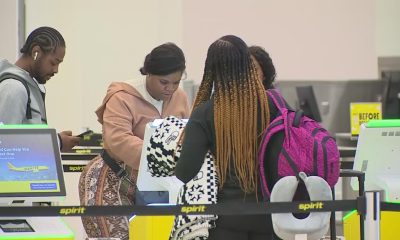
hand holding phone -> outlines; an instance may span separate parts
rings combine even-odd
[[[77,137],[82,138],[86,135],[92,134],[94,132],[92,130],[88,130],[78,135],[77,136]]]

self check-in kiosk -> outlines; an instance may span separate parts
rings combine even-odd
[[[50,129],[43,125],[39,126],[32,125],[26,126],[8,126],[4,125],[0,127],[0,205],[12,207],[15,206],[26,206],[39,205],[44,203],[50,204],[62,201],[66,195],[57,133],[54,129]],[[50,239],[74,239],[74,234],[65,224],[60,217],[0,217],[0,239],[35,239],[39,240]]]

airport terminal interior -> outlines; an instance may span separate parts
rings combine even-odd
[[[29,239],[77,239],[105,239],[116,240],[120,238],[88,238],[79,215],[85,211],[80,204],[78,189],[81,172],[90,161],[103,152],[102,128],[95,113],[107,91],[107,86],[112,82],[143,78],[138,71],[146,54],[157,45],[167,42],[173,42],[182,47],[186,60],[185,78],[179,84],[186,94],[191,105],[194,101],[201,81],[208,46],[216,39],[229,33],[242,37],[250,45],[260,45],[268,51],[275,65],[277,73],[274,86],[293,109],[301,109],[305,115],[315,120],[335,139],[340,155],[340,175],[338,183],[332,188],[333,200],[355,200],[345,204],[365,202],[366,215],[360,216],[355,207],[331,212],[327,231],[320,239],[398,239],[396,227],[400,222],[399,208],[395,204],[400,202],[400,37],[399,21],[400,0],[340,0],[332,2],[309,0],[295,2],[287,1],[261,0],[234,2],[228,0],[210,1],[165,0],[135,1],[126,0],[110,3],[105,0],[57,0],[0,0],[0,58],[15,62],[19,55],[19,50],[30,32],[38,26],[50,26],[60,30],[66,41],[66,54],[57,74],[46,85],[46,102],[48,125],[0,125],[0,207],[41,206],[59,206],[60,216],[43,216],[37,217],[0,213],[0,239],[16,240]],[[133,216],[129,215],[129,240],[150,240],[169,239],[174,216]],[[137,184],[139,191],[170,192],[159,204],[176,203],[177,192],[169,178],[158,178],[148,174],[146,157],[143,150],[140,162]],[[59,129],[71,129],[74,135],[82,134],[80,143],[70,151],[60,151],[57,134]],[[146,125],[143,143],[145,149],[154,130],[161,123],[161,119]],[[370,206],[370,201],[380,202],[380,213],[376,205]],[[299,234],[295,239],[309,239],[306,234]],[[366,192],[374,194],[371,200],[366,197]]]

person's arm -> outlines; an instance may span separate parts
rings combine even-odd
[[[17,80],[11,79],[5,79],[0,84],[0,121],[4,124],[21,124],[26,115],[26,111],[28,98],[27,92],[23,84]]]
[[[184,111],[183,118],[189,118],[190,116],[190,108],[188,99],[186,93],[184,93],[184,97],[183,101],[184,105]]]
[[[59,144],[61,151],[65,152],[66,151],[70,151],[73,147],[78,145],[80,141],[80,138],[76,136],[72,136],[72,131],[68,131],[63,131],[59,133],[58,134],[59,140]]]
[[[121,95],[124,93],[116,93],[108,100],[103,116],[103,139],[106,145],[110,149],[107,149],[116,159],[122,161],[134,169],[138,171],[143,141],[142,139],[134,135],[133,128],[135,125],[133,114],[128,106],[133,104],[127,101],[128,100]]]
[[[197,175],[204,161],[206,154],[210,147],[210,141],[206,133],[207,133],[204,112],[199,110],[200,109],[195,109],[190,118],[186,126],[184,140],[182,144],[182,149],[181,154],[176,166],[175,173],[176,177],[183,182],[187,183]]]

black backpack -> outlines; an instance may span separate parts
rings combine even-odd
[[[8,79],[13,79],[18,81],[22,83],[25,88],[27,92],[28,98],[26,110],[26,118],[28,119],[32,119],[32,112],[30,104],[31,104],[30,94],[30,90],[28,86],[26,81],[20,77],[20,76],[9,73],[5,73],[7,74],[1,76],[0,79],[0,83],[5,80]]]

